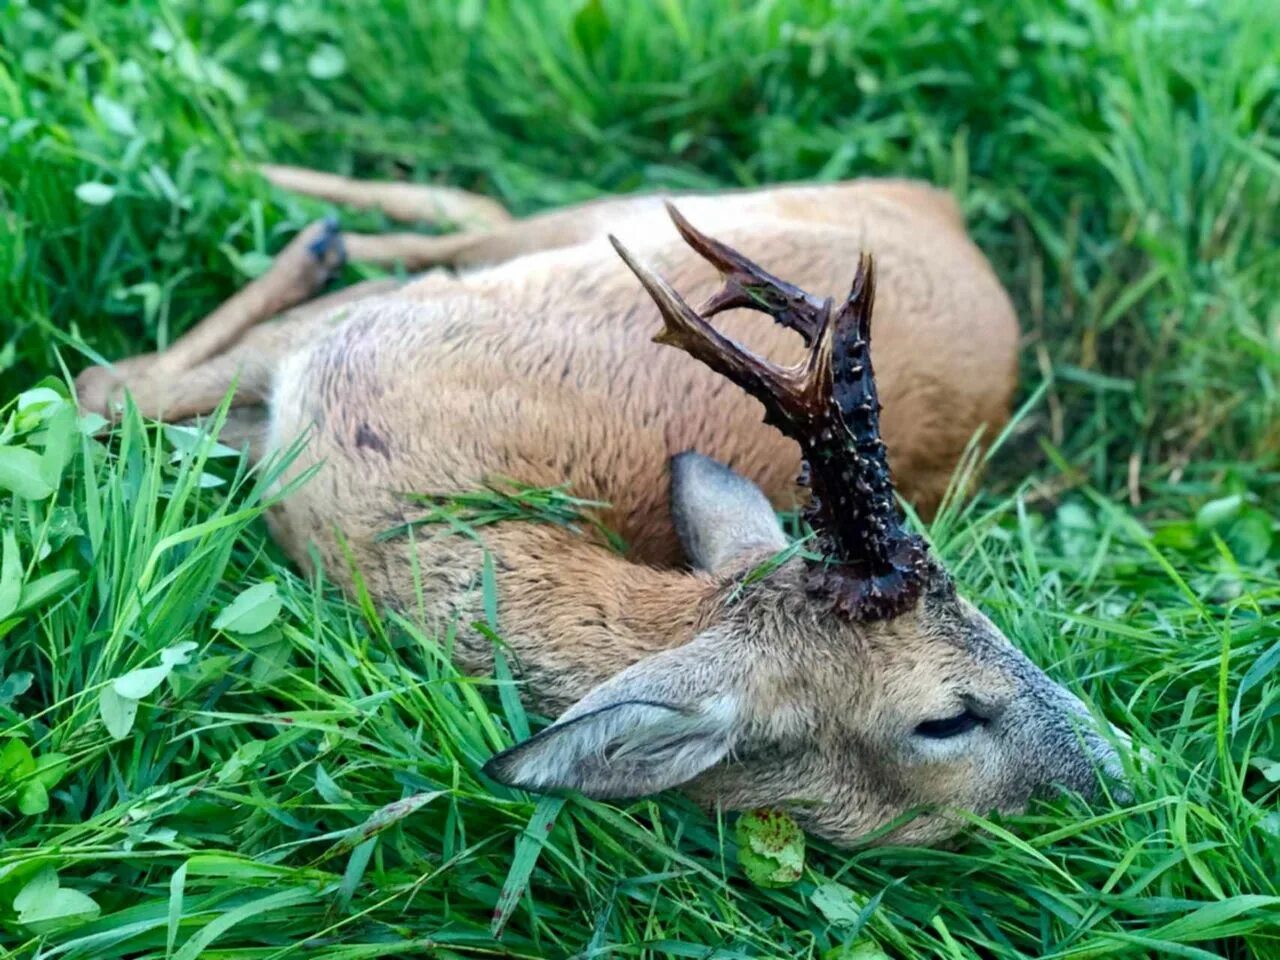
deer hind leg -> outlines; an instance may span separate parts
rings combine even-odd
[[[131,357],[112,364],[89,367],[76,378],[76,391],[82,409],[110,417],[119,412],[127,391],[145,417],[179,419],[213,411],[235,384],[234,405],[264,402],[273,370],[282,354],[300,345],[323,329],[317,324],[342,305],[397,289],[404,282],[396,278],[368,281],[310,300],[348,257],[344,236],[329,219],[306,227],[277,256],[270,269],[216,309],[164,351]],[[396,250],[372,250],[361,246],[359,258],[376,263],[394,263]],[[259,337],[253,327],[275,317]]]
[[[260,173],[271,183],[288,191],[359,209],[378,209],[396,221],[412,223],[428,222],[452,224],[464,230],[481,230],[509,222],[513,218],[501,204],[488,197],[445,186],[411,184],[395,182],[359,180],[320,171],[290,166],[266,164],[259,167]]]
[[[316,170],[284,165],[260,164],[259,172],[272,184],[288,191],[356,209],[379,210],[395,221],[411,223],[442,223],[458,227],[460,232],[440,235],[396,232],[373,234],[346,233],[344,239],[351,261],[402,266],[411,272],[434,266],[461,266],[507,259],[503,242],[507,227],[518,223],[502,205],[491,198],[445,186],[359,180]]]
[[[131,358],[113,367],[93,367],[82,372],[75,382],[81,407],[110,417],[120,410],[126,391],[144,416],[172,421],[212,412],[234,386],[233,406],[267,402],[277,366],[285,356],[326,332],[344,317],[343,305],[396,290],[402,283],[396,279],[367,281],[311,301],[242,334],[234,345],[207,359],[174,371],[164,353]]]
[[[439,235],[399,232],[376,234],[344,233],[344,242],[350,261],[390,265],[398,264],[410,272],[422,271],[436,266],[462,270],[500,264],[525,255],[572,246],[606,235],[608,229],[618,221],[636,213],[661,209],[659,197],[642,197],[602,201],[538,214],[481,230]]]
[[[187,416],[213,409],[235,380],[221,377],[229,365],[214,363],[215,377],[202,369],[197,376],[185,376],[235,346],[252,327],[306,301],[319,291],[346,260],[391,267],[401,263],[412,271],[441,263],[466,262],[468,247],[485,245],[488,234],[431,236],[411,234],[368,235],[342,233],[329,218],[306,227],[276,257],[271,269],[222,304],[164,351],[127,358],[113,364],[90,367],[77,376],[76,386],[81,408],[110,416],[118,411],[125,391],[131,392],[142,413],[155,417]],[[327,312],[340,304],[394,289],[402,283],[398,279],[365,282],[308,303],[306,311],[293,311],[293,320]],[[239,384],[249,402],[255,402],[252,377]]]

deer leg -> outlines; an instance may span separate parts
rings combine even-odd
[[[340,233],[332,222],[326,221],[306,227],[276,258],[271,268],[208,315],[164,351],[139,355],[86,369],[77,377],[76,386],[82,408],[109,415],[118,407],[122,392],[145,379],[175,378],[236,345],[251,327],[305,302],[305,307],[290,311],[289,318],[328,311],[342,304],[395,289],[403,283],[396,278],[369,281],[308,301],[344,259],[384,266],[403,264],[411,271],[451,260],[466,235],[432,236],[404,234],[382,236]]]
[[[277,255],[270,269],[234,295],[155,358],[155,371],[176,374],[219,353],[238,341],[248,328],[309,299],[329,281],[346,260],[342,236],[334,220],[315,222],[303,230]]]
[[[276,258],[270,270],[234,295],[163,351],[129,358],[108,366],[86,368],[77,379],[77,390],[83,408],[106,413],[111,408],[110,395],[119,384],[140,376],[175,377],[231,346],[252,326],[306,300],[328,280],[345,258],[340,235],[333,221],[321,221],[310,225],[298,234]]]
[[[364,181],[314,170],[289,166],[266,164],[258,168],[270,183],[289,191],[360,209],[379,209],[392,219],[411,223],[426,222],[454,224],[465,229],[483,229],[509,222],[512,216],[494,199],[445,186],[432,186],[382,181]]]
[[[126,391],[145,416],[172,421],[213,411],[234,385],[233,405],[266,402],[274,371],[280,360],[329,328],[342,315],[336,312],[342,305],[395,290],[403,283],[396,278],[366,281],[313,300],[242,334],[239,341],[215,355],[172,374],[164,363],[165,353],[135,356],[112,366],[97,366],[86,369],[76,379],[76,390],[81,408],[111,417],[119,413]]]
[[[258,167],[265,178],[283,189],[359,209],[379,209],[393,219],[409,223],[446,222],[460,226],[461,232],[443,235],[430,235],[402,232],[373,235],[343,234],[351,261],[388,264],[399,263],[412,272],[435,266],[470,267],[498,264],[525,254],[574,245],[597,237],[603,238],[609,226],[632,215],[661,209],[661,199],[655,196],[631,196],[590,201],[517,219],[490,198],[447,187],[358,180],[308,169],[275,164]]]
[[[528,254],[569,247],[605,237],[610,226],[634,216],[662,209],[660,197],[644,196],[605,200],[541,213],[477,231],[434,236],[411,233],[393,233],[373,235],[345,233],[344,238],[351,261],[403,264],[411,272],[435,266],[470,268],[500,264]]]
[[[250,327],[307,299],[327,281],[345,258],[340,235],[333,221],[320,221],[302,230],[277,257],[269,271],[242,289],[162,352],[135,356],[111,365],[90,367],[77,376],[76,387],[81,407],[110,416],[118,407],[119,390],[146,377],[182,382],[181,375],[236,343]]]
[[[401,232],[382,234],[344,233],[344,242],[351,261],[392,267],[398,265],[410,272],[419,272],[435,266],[470,266],[496,262],[510,258],[503,255],[502,243],[508,229],[492,232],[460,233],[440,235],[431,235]]]

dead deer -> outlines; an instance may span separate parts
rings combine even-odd
[[[924,812],[884,836],[907,843],[933,842],[956,832],[955,808],[1014,810],[1051,783],[1089,794],[1118,759],[1080,700],[1031,663],[954,586],[921,537],[904,524],[889,476],[926,517],[936,506],[974,431],[1005,423],[1015,382],[1017,325],[1009,300],[946,195],[917,183],[869,180],[680,198],[668,221],[661,197],[619,198],[514,221],[483,198],[272,168],[267,175],[294,188],[420,220],[436,209],[480,225],[456,235],[341,236],[331,224],[308,228],[263,276],[164,353],[82,373],[77,386],[82,405],[109,413],[127,388],[145,414],[173,419],[210,412],[235,384],[235,403],[266,405],[266,425],[252,447],[260,455],[309,438],[290,472],[318,471],[272,513],[272,534],[304,569],[318,556],[328,575],[350,588],[356,570],[374,598],[432,622],[460,624],[454,657],[471,673],[494,669],[494,645],[470,625],[483,619],[480,580],[486,554],[497,577],[501,633],[515,657],[527,703],[559,719],[536,735],[491,759],[483,770],[495,781],[538,791],[573,789],[598,798],[630,797],[676,787],[723,809],[783,807],[815,834],[848,845],[918,807]],[[406,494],[467,492],[497,475],[610,503],[600,519],[629,544],[623,556],[593,533],[530,521],[476,527],[469,536],[427,525],[387,538],[426,509]],[[255,327],[313,294],[339,259],[342,243],[351,257],[459,271],[353,287]],[[774,511],[806,496],[813,541],[794,552]],[[736,251],[752,250],[786,282]],[[874,302],[876,387],[869,345]],[[693,310],[677,288],[705,298]]]

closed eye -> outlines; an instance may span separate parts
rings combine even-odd
[[[924,721],[918,724],[914,731],[916,735],[932,739],[945,739],[959,736],[987,723],[987,720],[971,710],[967,709],[954,716],[941,719]]]

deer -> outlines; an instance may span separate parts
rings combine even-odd
[[[126,393],[146,416],[180,421],[212,412],[228,394],[254,458],[302,444],[280,483],[312,474],[270,510],[269,531],[295,563],[433,625],[457,627],[452,656],[466,673],[491,675],[496,657],[492,634],[480,629],[485,564],[496,584],[500,633],[527,706],[553,719],[544,729],[489,758],[481,770],[495,785],[623,800],[678,789],[712,810],[780,809],[833,845],[942,843],[962,829],[958,810],[1015,811],[1055,787],[1094,797],[1122,775],[1120,734],[1026,657],[956,586],[898,500],[932,517],[971,439],[1007,423],[1017,378],[1018,326],[1014,307],[949,194],[919,181],[874,179],[701,194],[622,196],[515,219],[492,200],[443,187],[364,182],[303,169],[265,167],[267,178],[288,189],[414,222],[449,219],[464,229],[444,235],[343,233],[331,219],[304,228],[263,274],[164,351],[84,370],[75,383],[82,408],[117,416]],[[423,494],[445,498],[489,484],[495,476],[600,502],[599,523],[627,544],[623,553],[596,529],[521,519],[460,530],[423,524]],[[369,281],[312,299],[345,258],[404,268],[411,276]],[[813,536],[796,545],[777,514],[799,506]]]

